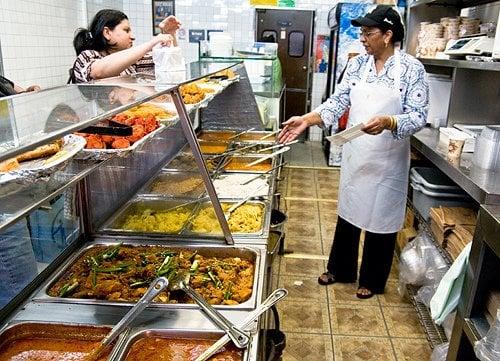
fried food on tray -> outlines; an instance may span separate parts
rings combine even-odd
[[[185,104],[195,104],[201,102],[205,97],[206,91],[195,84],[193,83],[189,83],[191,84],[187,84],[180,87],[181,94]]]
[[[176,113],[167,110],[159,106],[152,104],[145,103],[120,113],[121,115],[125,115],[130,118],[141,117],[146,118],[150,116],[154,117],[158,120],[163,119],[167,119],[175,117]]]
[[[22,162],[51,156],[55,154],[61,150],[63,145],[63,140],[58,140],[51,143],[44,145],[38,147],[33,150],[21,154],[16,157],[18,162]]]
[[[217,76],[227,76],[229,80],[230,79],[234,79],[236,76],[235,72],[233,70],[229,69],[225,69],[225,70],[220,71],[215,74]]]
[[[153,193],[167,195],[187,195],[195,192],[197,189],[200,194],[204,190],[203,185],[203,180],[200,178],[192,177],[182,178],[181,176],[169,175],[167,176],[162,176],[161,179],[155,180],[152,185],[150,191]]]
[[[190,272],[190,285],[211,304],[222,304],[235,305],[246,301],[252,296],[254,269],[254,261],[237,257],[220,257],[201,254],[197,250],[181,249],[171,249],[161,246],[136,246],[119,244],[112,246],[98,246],[90,248],[81,255],[48,290],[48,295],[54,297],[64,297],[107,300],[112,301],[137,301],[145,292],[152,281],[160,275],[172,280],[178,272]],[[169,303],[193,303],[184,292],[174,292],[164,291],[155,298],[154,302]]]
[[[250,233],[257,232],[262,229],[263,206],[259,204],[243,204],[231,213],[228,221],[229,227],[231,232],[240,233]],[[192,221],[192,226],[191,231],[198,233],[217,234],[222,233],[219,222],[216,216],[215,211],[212,206],[208,206],[201,209]],[[228,210],[233,205],[229,203],[222,203],[221,205],[224,212]]]
[[[20,165],[16,158],[11,158],[4,161],[0,162],[0,172],[7,172],[18,169]]]
[[[87,134],[81,133],[85,138],[87,142],[85,148],[88,149],[123,149],[128,148],[133,144],[141,139],[146,135],[157,129],[159,126],[159,122],[153,115],[145,116],[134,116],[132,117],[124,113],[116,114],[112,119],[113,121],[133,127],[132,128],[132,135],[124,137],[122,136],[116,136],[93,134]]]

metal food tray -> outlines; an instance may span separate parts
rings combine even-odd
[[[273,151],[280,150],[277,148],[268,150],[264,152],[256,152],[262,149],[271,147],[273,145],[266,142],[248,142],[234,142],[232,145],[236,154],[239,155],[246,155],[259,156],[271,154]],[[241,153],[238,149],[246,147],[251,146],[253,147],[245,149]]]
[[[200,175],[196,172],[178,171],[170,171],[162,170],[153,178],[138,192],[139,196],[150,197],[177,197],[198,198],[207,192],[206,191],[205,186],[203,180]],[[182,193],[181,192],[169,194],[156,192],[152,189],[156,182],[172,182],[176,183],[183,180],[189,178],[195,178],[201,181],[200,185],[196,186],[193,190]]]
[[[255,156],[251,155],[243,155],[239,156],[235,156],[228,158],[227,162],[224,163],[224,168],[220,170],[222,170],[223,174],[224,172],[229,173],[253,173],[257,174],[267,172],[264,170],[256,170],[252,169],[246,170],[242,169],[232,170],[225,169],[225,167],[228,163],[229,163],[230,159],[235,159],[244,161],[249,163],[262,158],[266,156],[264,155]],[[270,168],[271,170],[276,164],[276,156],[273,156],[273,157],[263,162],[264,163],[271,163]]]
[[[170,199],[162,197],[152,197],[138,196],[130,200],[108,219],[104,224],[100,230],[101,231],[109,233],[130,234],[138,235],[151,234],[165,234],[178,235],[185,229],[190,219],[196,210],[199,204],[198,199],[184,199],[178,198],[174,199]],[[121,227],[127,216],[131,214],[138,214],[147,209],[162,211],[177,207],[182,205],[191,211],[190,216],[178,233],[152,232],[145,232],[125,229]]]
[[[263,236],[265,232],[266,225],[269,217],[270,222],[270,206],[268,201],[255,201],[249,200],[244,204],[257,204],[262,205],[263,209],[262,222],[259,232],[241,233],[235,232],[231,232],[235,238],[241,239],[242,238],[258,238]],[[192,221],[197,215],[199,211],[207,206],[211,207],[212,206],[211,202],[204,202],[199,204],[199,205],[192,215],[192,216],[183,233],[190,236],[195,237],[199,237],[206,238],[222,236],[222,232],[220,233],[198,233],[191,231]],[[238,199],[219,199],[220,203],[235,203],[239,201]]]
[[[9,324],[0,331],[0,351],[9,344],[25,338],[49,339],[62,339],[70,341],[75,340],[98,342],[108,334],[112,327],[103,325],[98,325],[80,324],[60,322],[38,322],[23,321]],[[124,338],[118,338],[111,350],[109,355],[109,359],[113,359],[117,354],[120,347],[126,339]]]
[[[195,159],[188,145],[186,145],[173,159],[163,166],[163,170],[182,171],[198,171],[198,167],[196,163]],[[207,168],[210,173],[216,172],[224,162],[225,157],[218,157],[215,162],[215,166],[211,169]],[[213,158],[213,156],[203,155],[205,161]]]
[[[97,240],[86,244],[78,251],[73,256],[68,258],[45,282],[35,295],[33,299],[39,302],[45,302],[96,305],[121,306],[132,307],[136,302],[125,302],[91,299],[53,297],[48,295],[48,291],[57,280],[88,250],[97,246],[113,246],[119,244],[137,246],[157,246],[164,247],[169,250],[197,250],[199,255],[222,257],[239,257],[243,259],[251,259],[254,263],[254,275],[252,293],[251,297],[246,301],[237,305],[212,305],[218,309],[235,310],[252,310],[256,308],[259,291],[260,277],[264,275],[262,260],[262,254],[259,249],[248,246],[237,247],[224,245],[211,245],[209,246],[197,244],[179,244],[165,245],[164,241],[118,239],[113,241],[107,240]],[[149,308],[188,309],[196,309],[199,307],[195,304],[167,303],[150,303]]]
[[[238,133],[234,131],[225,130],[205,129],[207,130],[202,130],[198,135],[198,139],[201,141],[218,141],[229,142],[231,141],[230,137],[235,135]],[[221,137],[217,137],[217,134],[224,134],[224,137],[220,138]],[[203,139],[202,137],[206,134],[208,138],[209,139]]]
[[[199,140],[200,149],[202,153],[202,154],[211,155],[218,155],[226,152],[230,150],[230,143],[223,141],[215,141],[209,140],[211,141],[203,140]],[[204,151],[203,147],[205,146],[217,146],[221,147],[225,148],[221,151],[219,152],[214,152]]]
[[[123,342],[118,353],[110,360],[115,361],[125,361],[134,343],[142,339],[147,338],[183,339],[210,340],[217,341],[220,337],[224,336],[224,332],[220,331],[209,331],[181,329],[145,329],[143,330],[136,330]],[[240,361],[249,361],[252,345],[252,337],[247,348],[243,351],[243,355]]]

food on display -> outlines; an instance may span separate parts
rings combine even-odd
[[[112,120],[119,123],[133,127],[132,128],[132,135],[128,136],[116,136],[93,134],[81,133],[85,138],[87,142],[85,149],[121,149],[128,148],[148,134],[154,131],[160,126],[158,121],[153,114],[146,116],[136,116],[128,115],[124,112],[114,116]]]
[[[225,170],[232,171],[249,171],[264,172],[270,170],[272,167],[272,162],[270,159],[257,164],[256,165],[248,166],[252,161],[255,161],[255,158],[247,158],[249,159],[241,158],[232,158],[224,167]]]
[[[203,182],[202,178],[191,176],[187,176],[180,174],[161,174],[157,180],[153,181],[149,191],[156,194],[169,195],[175,196],[180,195],[188,195],[192,194],[197,195],[204,191]]]
[[[205,154],[220,154],[225,152],[228,148],[228,143],[220,142],[210,142],[202,141],[204,142],[200,142],[200,144],[201,152]]]
[[[248,196],[266,196],[270,190],[266,178],[257,178],[256,180],[254,174],[241,174],[235,173],[233,174],[226,174],[219,177],[213,181],[214,186],[217,193],[220,198],[245,198]],[[242,185],[245,181],[250,181],[248,184]]]
[[[236,233],[253,233],[261,230],[262,226],[264,207],[260,204],[243,204],[231,213],[228,220],[228,224],[231,232]],[[222,233],[219,222],[216,216],[215,211],[211,205],[200,209],[192,221],[191,231],[196,233],[217,234]],[[221,205],[224,212],[225,212],[233,205],[230,203],[222,203]]]
[[[186,360],[194,360],[213,344],[215,340],[193,339],[176,339],[156,337],[148,337],[140,339],[133,344],[124,361],[140,361],[159,360],[163,361]],[[232,344],[228,344],[220,349],[217,354],[210,358],[211,361],[241,361],[243,356],[243,351],[238,349]]]
[[[261,132],[248,132],[243,134],[238,137],[238,140],[245,141],[257,141],[264,137],[263,141],[268,142],[275,142],[276,138],[276,135],[273,135],[266,137],[269,133]]]
[[[148,232],[176,233],[180,232],[191,214],[191,210],[184,207],[179,207],[166,211],[146,209],[138,214],[129,214],[121,226],[122,229],[135,231]]]
[[[198,168],[196,162],[192,153],[182,153],[171,161],[165,168],[171,169],[182,170],[197,170]],[[221,159],[205,159],[205,163],[208,170],[212,171],[212,170],[216,169]]]
[[[51,156],[55,154],[61,150],[63,145],[63,139],[58,140],[53,142],[45,145],[40,146],[32,150],[21,154],[16,157],[17,161],[20,162],[28,161],[46,157]]]
[[[201,251],[185,249],[175,249],[159,246],[137,246],[117,244],[112,246],[96,246],[85,251],[48,290],[48,295],[54,297],[94,299],[113,301],[137,301],[146,291],[149,285],[155,278],[162,276],[172,280],[179,272],[190,272],[190,286],[211,304],[221,304],[234,305],[247,301],[252,295],[254,271],[254,261],[238,257],[222,257],[203,255]],[[183,292],[171,292],[167,290],[162,292],[155,298],[153,302],[168,303],[192,303],[191,299]]]
[[[182,86],[180,88],[181,95],[185,104],[196,104],[202,101],[205,97],[206,91],[195,84],[194,83],[190,83]]]
[[[213,141],[226,141],[237,133],[230,131],[203,131],[198,135],[198,139],[202,140]]]
[[[130,118],[142,117],[145,118],[152,116],[158,120],[165,119],[169,119],[174,117],[178,114],[167,110],[162,107],[152,104],[145,103],[120,113],[120,115],[124,115]]]
[[[220,71],[215,74],[215,76],[227,76],[228,79],[231,80],[235,78],[236,76],[235,72],[233,70],[229,69],[225,69],[225,70]]]
[[[20,165],[16,158],[12,158],[4,161],[0,162],[0,172],[7,172],[18,169]]]

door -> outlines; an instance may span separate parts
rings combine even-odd
[[[313,68],[312,47],[314,26],[314,11],[310,10],[282,9],[256,9],[256,35],[257,41],[272,42],[278,42],[278,54],[282,68],[282,74],[286,87],[286,103],[285,120],[294,115],[302,115],[310,110],[310,102]]]

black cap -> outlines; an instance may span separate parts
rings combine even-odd
[[[390,30],[393,32],[393,41],[401,41],[404,37],[404,26],[400,15],[394,7],[389,5],[379,5],[364,16],[351,21],[352,25],[358,27],[363,26],[380,28],[380,29],[385,31]]]

